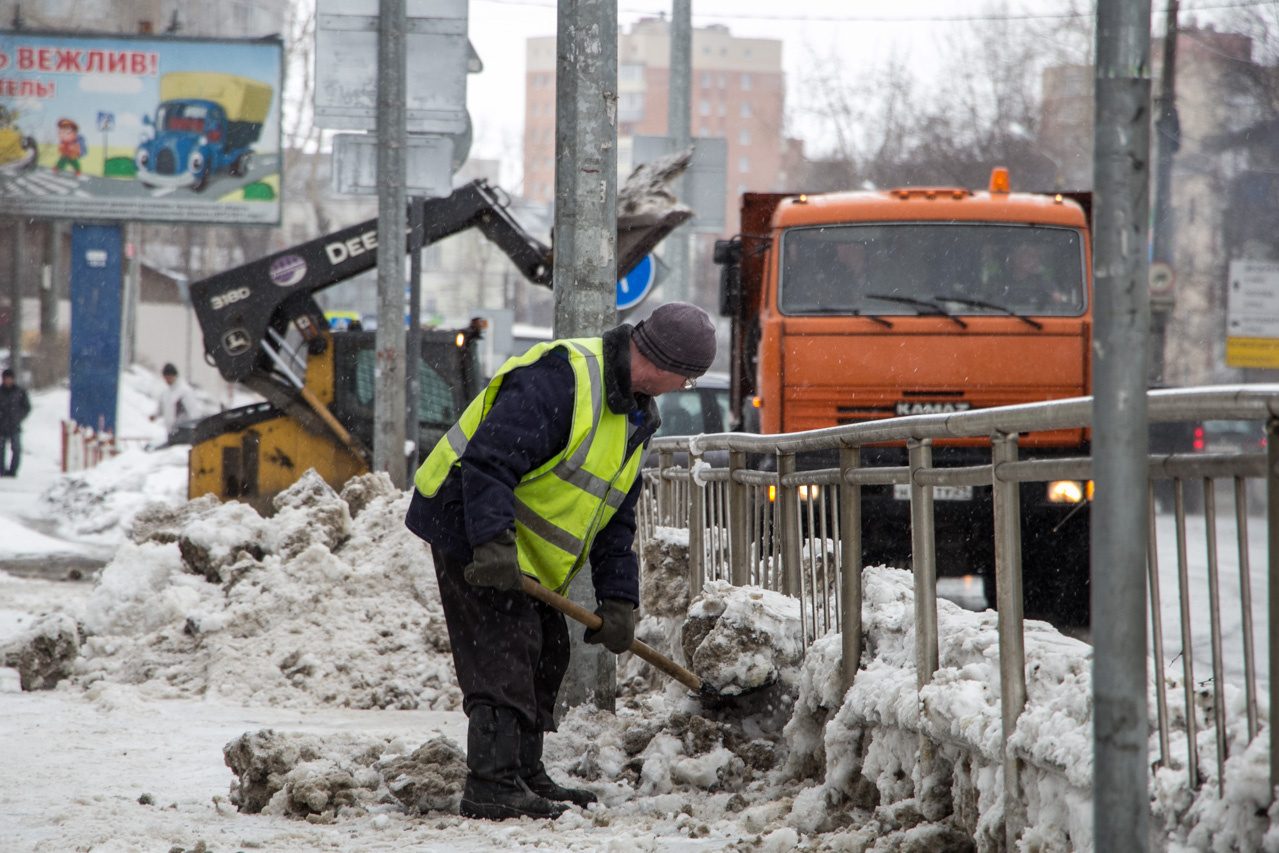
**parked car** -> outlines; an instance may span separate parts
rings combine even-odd
[[[729,411],[729,377],[722,373],[708,373],[698,379],[696,387],[690,390],[679,390],[663,394],[656,399],[663,422],[655,434],[658,437],[683,436],[726,432],[733,429]],[[728,455],[727,451],[712,451],[704,457],[708,464],[718,467],[728,466]],[[658,455],[651,451],[645,461],[645,467],[657,467]],[[681,452],[675,454],[675,464],[682,466],[687,465],[687,455]]]
[[[1192,448],[1194,452],[1215,453],[1254,453],[1263,451],[1266,446],[1265,426],[1262,420],[1205,420],[1196,425],[1193,432]]]
[[[731,429],[729,414],[729,380],[727,374],[710,373],[698,378],[696,388],[665,393],[657,398],[662,421],[656,436],[678,436],[725,432]]]

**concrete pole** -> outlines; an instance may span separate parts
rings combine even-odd
[[[671,151],[683,150],[691,144],[691,57],[692,51],[691,0],[673,0],[670,34],[668,121],[668,136],[671,141]],[[671,273],[666,285],[667,298],[671,301],[689,301],[691,292],[690,230],[682,225],[666,238],[666,253]],[[686,173],[678,178],[673,188],[680,201],[687,203],[689,180]]]
[[[1161,83],[1156,108],[1156,165],[1154,225],[1152,240],[1152,261],[1173,265],[1173,249],[1174,227],[1171,192],[1171,180],[1173,156],[1179,148],[1179,125],[1175,95],[1178,0],[1168,0],[1167,7]],[[1166,331],[1171,312],[1171,305],[1152,307],[1150,380],[1153,385],[1163,385],[1164,371]]]
[[[1149,792],[1145,590],[1146,536],[1138,535],[1147,524],[1147,366],[1150,320],[1147,254],[1148,239],[1150,124],[1150,8],[1148,0],[1099,0],[1096,31],[1093,260],[1095,296],[1093,467],[1097,493],[1091,517],[1093,680],[1094,706],[1094,836],[1097,853],[1148,850]]]
[[[398,488],[407,486],[405,455],[405,284],[403,268],[406,221],[405,177],[406,116],[403,99],[406,87],[405,38],[406,21],[405,0],[379,0],[377,139],[378,209],[378,307],[377,311],[374,434],[374,471],[386,471]]]
[[[617,0],[560,0],[558,10],[556,96],[556,179],[554,292],[555,296],[554,334],[558,338],[598,335],[616,324],[616,206]],[[571,629],[572,661],[561,690],[557,712],[592,700],[600,708],[612,711],[616,694],[615,657],[601,647],[583,644],[581,628]],[[593,611],[596,603],[589,567],[581,571],[569,588],[569,598]]]

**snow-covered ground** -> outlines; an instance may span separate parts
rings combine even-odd
[[[998,673],[993,616],[941,603],[942,665],[921,712],[914,690],[910,586],[903,573],[879,568],[867,574],[867,654],[853,690],[841,697],[836,680],[838,637],[821,639],[797,667],[782,600],[762,591],[737,594],[712,584],[694,616],[722,618],[688,658],[745,682],[778,681],[775,706],[702,709],[675,685],[623,657],[617,715],[577,709],[547,741],[547,761],[557,778],[597,791],[603,806],[570,812],[557,821],[488,823],[410,804],[448,805],[447,762],[409,771],[419,747],[465,746],[465,728],[427,549],[402,528],[405,497],[372,477],[338,495],[312,482],[296,488],[269,523],[245,507],[185,500],[185,450],[129,451],[90,472],[60,475],[60,421],[68,408],[65,390],[34,394],[21,477],[0,481],[0,572],[0,644],[40,632],[77,650],[55,690],[21,690],[15,669],[0,670],[0,851],[314,851],[550,849],[623,851],[960,850],[964,834],[987,846],[1000,814]],[[1041,623],[1028,624],[1029,705],[1014,742],[1032,769],[1027,840],[1037,850],[1091,849],[1087,794],[1091,770],[1089,648]],[[1185,720],[1173,720],[1174,768],[1160,771],[1152,792],[1168,850],[1279,850],[1278,833],[1268,833],[1265,733],[1248,750],[1242,729],[1240,596],[1234,528],[1224,521],[1218,532],[1231,748],[1225,801],[1217,801],[1213,734],[1200,733],[1201,767],[1209,779],[1197,796],[1184,786]],[[918,733],[964,747],[954,789],[939,799],[910,795]],[[1169,696],[1179,696],[1181,672],[1175,539],[1171,518],[1158,519]],[[159,443],[163,430],[148,420],[160,379],[132,370],[122,384],[120,434]],[[1195,614],[1205,613],[1208,539],[1201,518],[1186,526]],[[665,600],[640,632],[676,655],[691,649]],[[1264,525],[1254,516],[1249,535],[1253,606],[1266,600]],[[1207,619],[1191,619],[1196,682],[1211,678]],[[95,560],[108,563],[92,580],[73,578]],[[736,643],[751,646],[739,660],[723,652]],[[1257,623],[1256,648],[1265,649],[1265,623]],[[237,809],[257,795],[261,811]]]

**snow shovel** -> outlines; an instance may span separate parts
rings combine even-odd
[[[732,699],[770,687],[776,679],[749,688],[738,694],[726,694],[641,641],[635,638],[628,650],[687,687],[702,699],[709,700]],[[603,622],[597,615],[566,598],[548,589],[530,577],[523,576],[523,589],[525,593],[545,603],[588,628],[599,629]]]

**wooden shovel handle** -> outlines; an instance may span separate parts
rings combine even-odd
[[[602,620],[595,614],[572,601],[548,589],[526,575],[523,578],[523,589],[525,593],[547,604],[567,616],[591,629],[599,629],[602,625]],[[628,650],[694,691],[702,691],[702,680],[694,674],[658,652],[640,640],[634,639]]]

